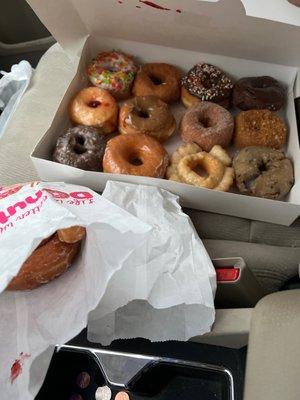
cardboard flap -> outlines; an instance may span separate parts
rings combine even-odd
[[[293,25],[300,26],[300,8],[298,8],[294,5],[288,2],[288,0],[242,0],[246,10],[246,14],[250,16],[258,17]]]
[[[162,45],[166,46],[225,55],[242,58],[253,59],[280,64],[298,66],[300,62],[299,43],[300,27],[258,18],[246,16],[244,6],[241,0],[222,0],[216,1],[194,0],[156,0],[152,1],[136,0],[60,0],[53,1],[44,0],[27,0],[38,16],[65,50],[73,52],[78,48],[78,43],[88,34],[118,38]],[[270,16],[266,11],[274,9],[269,3],[274,0],[265,1],[257,0],[243,0],[248,11],[251,15]],[[299,9],[287,3],[288,7],[292,8],[295,16]],[[273,11],[273,16],[279,15]]]

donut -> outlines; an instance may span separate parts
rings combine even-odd
[[[294,183],[294,178],[292,162],[280,151],[268,148],[269,147],[247,147],[239,151],[234,158],[233,163],[233,167],[235,171],[237,187],[241,193],[253,196],[271,199],[282,199],[291,189]]]
[[[100,52],[90,63],[87,68],[87,75],[92,84],[100,88],[107,90],[118,100],[127,99],[130,95],[132,86],[137,69],[132,56],[116,51],[112,51],[110,52]]]
[[[139,96],[125,102],[120,108],[119,121],[119,130],[122,134],[133,133],[141,133],[150,135],[161,142],[164,141],[172,135],[176,128],[176,121],[168,105],[158,98],[154,96]]]
[[[135,96],[155,96],[167,103],[176,102],[180,97],[180,85],[181,73],[177,68],[171,65],[163,63],[149,63],[141,66],[140,70],[138,71],[133,88],[133,92]]]
[[[228,191],[232,186],[234,178],[234,172],[231,166],[232,161],[228,154],[221,146],[217,145],[213,147],[210,153],[203,152],[197,144],[193,143],[188,143],[181,146],[172,154],[171,163],[167,170],[166,176],[168,179],[201,187],[222,191]],[[205,178],[193,170],[200,167],[204,169],[209,176]]]
[[[56,145],[53,154],[53,161],[80,169],[94,171],[100,171],[102,167],[102,162],[104,153],[108,138],[107,135],[101,135],[96,128],[84,126],[77,126],[68,129],[64,134],[57,139]]]
[[[250,110],[241,112],[236,116],[235,121],[234,144],[237,148],[242,148],[252,146],[261,146],[270,147],[276,149],[280,149],[285,145],[287,136],[287,129],[285,124],[281,118],[274,113],[268,110]]]
[[[234,127],[234,120],[229,111],[215,103],[203,101],[187,109],[182,119],[180,127],[182,139],[186,142],[194,142],[200,146],[204,151],[209,152],[213,146],[218,144],[223,147],[227,147],[229,145],[232,138]]]
[[[89,87],[81,90],[74,98],[71,102],[69,108],[69,113],[71,121],[75,124],[90,126],[101,129],[101,133],[107,134],[113,132],[115,129],[117,124],[118,110],[118,106],[114,98],[110,94],[109,92],[103,89],[95,87]]]
[[[74,227],[75,232],[71,232],[73,228],[68,228],[61,234],[74,239],[70,242],[65,242],[60,239],[61,235],[58,230],[52,237],[45,240],[43,240],[39,246],[24,263],[16,276],[12,279],[7,287],[7,290],[26,290],[33,289],[56,278],[66,271],[71,266],[79,252],[81,247],[81,241],[85,235],[85,228]]]
[[[217,103],[225,108],[229,108],[231,101],[231,97],[233,86],[231,79],[220,69],[214,65],[203,63],[198,63],[182,78],[181,82],[182,86],[181,97],[183,103],[187,108],[199,102],[206,101]]]
[[[260,109],[267,109],[273,111],[281,109],[285,101],[285,91],[278,81],[271,77],[267,76],[263,76],[259,77],[248,77],[238,80],[235,84],[233,90],[233,105],[241,110]]]
[[[164,177],[169,161],[168,155],[166,151],[159,142],[148,135],[136,133],[121,135],[117,136],[109,141],[106,148],[103,160],[103,166],[104,172],[118,174],[122,174],[160,178]]]

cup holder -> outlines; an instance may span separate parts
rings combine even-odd
[[[132,400],[178,400],[234,400],[234,383],[230,371],[223,367],[174,359],[136,355],[96,349],[82,348],[75,346],[63,346],[54,353],[44,384],[36,398],[36,400],[89,400],[95,400],[95,394],[98,387],[109,386],[112,392],[111,400],[114,400],[116,394],[122,390],[127,392]]]

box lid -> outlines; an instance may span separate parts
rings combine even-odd
[[[105,36],[192,50],[218,54],[225,54],[229,56],[263,61],[294,66],[300,65],[299,39],[300,31],[300,10],[285,0],[155,0],[151,1],[139,0],[27,0],[30,5],[44,24],[63,48],[73,54],[79,49],[87,35]]]

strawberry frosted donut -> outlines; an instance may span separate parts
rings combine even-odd
[[[147,135],[138,133],[130,133],[132,134],[121,135],[117,136],[109,141],[106,148],[103,160],[103,168],[104,172],[109,173],[122,174],[151,177],[162,178],[164,177],[169,161],[168,153],[158,141]]]
[[[132,56],[120,52],[112,51],[110,52],[100,52],[87,67],[87,75],[92,84],[103,89],[107,90],[118,100],[129,98],[131,91],[131,89],[137,69]]]
[[[100,129],[102,134],[107,134],[113,132],[115,129],[117,124],[118,110],[118,106],[114,98],[106,90],[94,87],[90,87],[81,90],[74,98],[71,102],[69,108],[69,112],[71,121],[76,124],[94,127]]]

